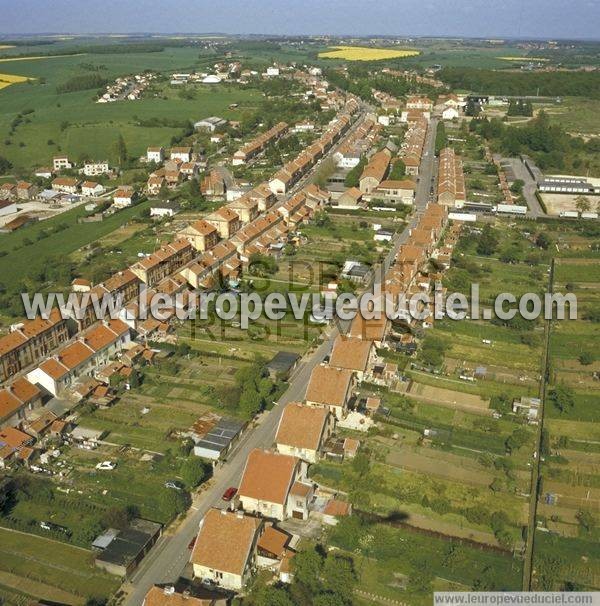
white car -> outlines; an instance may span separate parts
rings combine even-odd
[[[96,465],[96,469],[101,470],[114,470],[116,467],[116,463],[114,463],[110,461],[105,461],[101,462]]]

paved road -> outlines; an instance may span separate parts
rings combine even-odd
[[[419,180],[415,197],[415,203],[418,210],[424,209],[430,196],[430,189],[433,185],[435,192],[436,186],[435,179],[437,176],[437,160],[435,156],[435,141],[438,122],[437,118],[432,118],[428,130],[419,172]]]
[[[529,208],[528,216],[535,218],[546,216],[536,196],[537,185],[535,181],[520,158],[502,158],[500,162],[509,164],[512,168],[516,178],[524,181],[523,195]]]
[[[331,352],[332,344],[339,332],[338,327],[332,326],[327,334],[323,343],[311,354],[307,355],[291,379],[287,390],[272,410],[262,414],[253,428],[248,429],[226,463],[217,471],[208,486],[199,494],[195,496],[192,508],[183,522],[176,529],[167,531],[143,561],[140,567],[123,587],[129,592],[125,601],[126,606],[140,606],[148,590],[156,583],[174,582],[181,574],[189,560],[190,552],[187,546],[196,535],[200,521],[211,507],[225,505],[220,497],[229,486],[238,486],[249,452],[256,447],[271,447],[284,405],[290,402],[303,400],[308,382],[313,369]],[[308,175],[294,186],[287,198],[308,182]],[[356,122],[343,139],[347,138],[362,119],[360,115]],[[333,154],[339,144],[327,154]],[[341,329],[345,330],[346,326],[342,324]]]
[[[125,602],[126,606],[140,606],[147,592],[154,584],[173,582],[180,576],[188,562],[190,554],[187,546],[196,535],[200,521],[211,507],[224,505],[221,496],[228,487],[238,485],[249,453],[252,449],[272,446],[277,426],[285,405],[290,402],[303,400],[312,370],[330,354],[333,342],[340,332],[347,329],[347,323],[342,323],[339,328],[333,323],[324,337],[324,342],[314,351],[306,356],[290,380],[289,387],[272,410],[262,414],[255,426],[247,431],[224,465],[218,469],[209,484],[200,494],[195,496],[193,506],[186,518],[175,530],[166,533],[143,561],[140,567],[124,587],[128,592]],[[435,170],[434,144],[437,121],[432,121],[426,142],[426,154],[423,158],[420,180],[416,194],[417,216],[425,207],[429,197],[430,182]],[[384,261],[386,271],[393,261],[400,245],[407,241],[409,234],[409,228],[414,226],[417,218],[413,217],[408,226],[396,236],[393,247]],[[374,283],[381,279],[381,272],[375,272]]]
[[[312,371],[331,352],[332,340],[339,334],[335,328],[331,332],[330,337],[313,353],[305,359],[294,375],[287,390],[273,409],[263,414],[254,428],[248,430],[227,462],[215,474],[211,481],[210,486],[194,499],[194,505],[187,517],[174,532],[165,534],[155,546],[126,586],[130,591],[125,602],[128,606],[138,606],[142,604],[144,597],[154,583],[176,582],[188,562],[190,555],[188,544],[197,534],[199,523],[209,509],[214,506],[222,506],[221,496],[228,487],[238,485],[249,453],[252,449],[268,447],[273,443],[277,426],[285,404],[304,399],[306,387]]]

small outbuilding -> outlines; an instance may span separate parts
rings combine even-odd
[[[268,372],[271,379],[276,379],[282,377],[287,378],[295,368],[296,368],[301,357],[297,354],[293,352],[279,351],[271,360],[267,365]]]

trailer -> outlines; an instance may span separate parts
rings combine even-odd
[[[581,218],[584,219],[598,219],[600,213],[596,212],[587,211],[581,213]]]
[[[577,218],[580,216],[579,215],[578,211],[561,211],[559,216],[562,218]]]
[[[528,208],[527,206],[518,205],[510,204],[498,204],[495,208],[495,212],[499,214],[525,215],[527,214]]]

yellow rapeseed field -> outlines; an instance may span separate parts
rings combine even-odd
[[[11,85],[12,84],[26,82],[29,78],[22,76],[15,75],[9,74],[4,74],[0,73],[0,90]]]
[[[498,59],[507,61],[522,62],[528,62],[532,61],[541,62],[546,62],[550,60],[546,58],[533,57],[529,57],[523,56],[524,57],[508,56],[505,57],[498,57]]]
[[[77,53],[70,55],[48,55],[36,56],[14,57],[8,57],[0,58],[0,63],[6,62],[25,61],[47,59],[52,59],[69,57],[75,57],[87,54],[85,53]]]
[[[4,45],[0,44],[0,50],[8,49],[10,48],[14,48],[14,45]]]
[[[421,51],[405,49],[381,48],[377,48],[353,46],[336,46],[330,50],[319,53],[319,58],[341,59],[351,61],[374,61],[388,59],[403,58],[415,56],[419,55]]]

